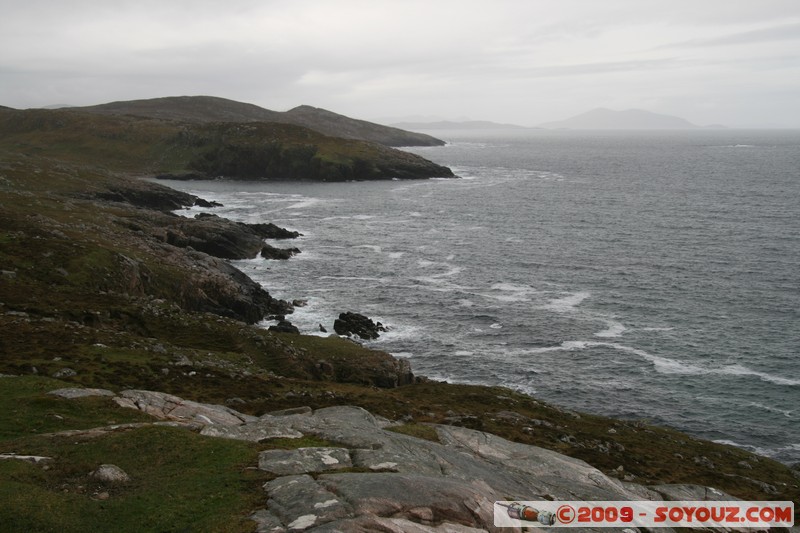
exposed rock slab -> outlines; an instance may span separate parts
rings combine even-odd
[[[139,390],[127,390],[120,393],[120,397],[113,398],[120,406],[138,409],[157,418],[165,420],[194,421],[211,425],[216,424],[230,426],[236,426],[249,422],[255,422],[258,418],[243,414],[225,406],[199,403],[184,399],[168,394],[159,392]]]
[[[263,485],[268,499],[266,508],[252,514],[258,531],[353,531],[454,532],[493,531],[493,502],[499,500],[640,500],[733,499],[722,492],[693,485],[665,485],[651,488],[610,478],[587,463],[539,447],[515,443],[490,434],[461,427],[435,426],[441,442],[433,442],[390,431],[391,423],[357,407],[341,406],[310,411],[305,409],[251,417],[224,406],[201,404],[158,392],[130,390],[115,398],[121,405],[136,408],[162,419],[203,424],[202,434],[257,442],[277,437],[312,436],[341,444],[337,447],[312,447],[261,452],[258,467],[279,477]],[[353,467],[367,471],[342,473],[335,470]]]
[[[307,473],[315,473],[351,467],[352,463],[348,449],[343,448],[318,447],[300,448],[293,450],[269,450],[259,453],[259,469],[278,475],[291,475]]]
[[[287,425],[254,422],[246,424],[235,426],[212,425],[206,426],[200,431],[201,435],[247,441],[256,442],[260,442],[277,438],[302,438],[303,434]]]
[[[63,388],[54,390],[48,392],[48,394],[67,399],[71,399],[101,396],[112,397],[116,395],[114,392],[106,389],[88,388]]]

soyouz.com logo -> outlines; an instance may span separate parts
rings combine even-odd
[[[566,527],[644,527],[648,528],[665,527],[701,528],[718,527],[760,528],[777,527],[792,527],[794,523],[794,503],[789,501],[673,501],[669,502],[657,501],[497,501],[494,506],[494,526],[499,527],[524,527],[529,526]]]

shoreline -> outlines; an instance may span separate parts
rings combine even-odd
[[[313,300],[310,308],[306,307],[296,310],[300,314],[308,313],[313,319],[300,321],[307,322],[305,333],[315,336],[324,337],[330,334],[317,331],[317,323],[323,324],[328,332],[333,332],[331,325],[336,314],[325,315],[323,311],[316,311],[312,309],[314,305]],[[609,335],[601,335],[600,333],[618,332],[622,325],[617,322],[607,321],[602,325],[606,328],[594,335],[597,339],[593,341],[580,341],[585,344],[595,346],[618,346]],[[489,386],[489,387],[503,383],[493,383],[470,379],[459,379],[450,375],[426,373],[426,377],[435,380],[446,381],[450,383]],[[588,297],[588,293],[580,292],[551,301],[550,305],[561,309],[563,305],[569,305],[570,309],[580,301]],[[413,356],[409,357],[406,353],[400,352],[395,355],[395,350],[384,345],[385,337],[377,341],[369,341],[364,344],[371,349],[388,351],[397,357],[408,360],[416,370]],[[565,408],[591,413],[600,416],[606,416],[620,420],[631,420],[630,416],[611,413],[601,410],[595,410],[580,406],[565,406]],[[755,444],[735,444],[740,449],[757,453],[759,449]],[[511,388],[535,398],[540,397],[536,392],[512,385]],[[304,260],[309,254],[320,254],[312,249],[304,249],[298,260]],[[549,351],[560,350],[569,350],[563,344],[541,349]],[[374,318],[392,326],[391,320],[377,313]],[[734,435],[728,435],[723,437],[718,437],[714,440],[720,440],[732,442],[736,440]],[[657,423],[672,427],[676,427],[669,420],[662,418]],[[296,295],[285,292],[284,297],[291,300]],[[790,460],[783,463],[789,467],[794,463]],[[695,434],[694,438],[711,438]],[[361,245],[367,248],[377,248],[372,245]],[[625,351],[634,351],[634,348],[625,347]],[[559,406],[559,401],[547,400],[555,404]],[[772,458],[768,455],[760,453],[763,457]],[[352,311],[360,311],[357,305]],[[328,305],[323,307],[332,308],[337,306]],[[212,197],[217,200],[222,200],[222,197]],[[337,312],[348,310],[343,307]],[[402,334],[402,330],[394,333]],[[291,315],[288,319],[292,321]],[[260,265],[260,260],[256,260]],[[280,268],[290,268],[289,266]]]
[[[159,391],[191,401],[226,406],[254,418],[282,409],[355,406],[422,432],[432,424],[458,427],[585,461],[614,483],[706,485],[745,499],[768,500],[778,496],[800,501],[798,479],[785,465],[730,447],[698,440],[677,431],[562,409],[506,388],[459,385],[412,379],[408,366],[385,353],[370,350],[346,340],[269,332],[252,324],[258,315],[274,314],[275,299],[227,261],[197,250],[202,240],[222,243],[221,235],[240,235],[243,227],[231,222],[185,219],[164,213],[165,200],[190,201],[185,195],[83,166],[15,154],[4,166],[0,208],[5,224],[2,235],[3,274],[0,289],[0,344],[4,350],[0,373],[20,376],[0,379],[5,404],[2,446],[21,455],[59,456],[48,471],[34,465],[15,470],[13,478],[3,475],[2,488],[19,496],[9,509],[35,502],[65,509],[63,516],[72,516],[68,504],[95,505],[85,473],[111,461],[124,462],[137,484],[108,491],[110,509],[142,497],[141,486],[155,495],[164,483],[162,469],[142,469],[142,449],[156,454],[167,438],[177,443],[169,456],[186,469],[169,477],[185,483],[179,491],[199,490],[187,462],[215,461],[235,444],[180,429],[137,428],[93,437],[79,444],[47,435],[60,431],[87,430],[115,422],[147,422],[139,415],[123,412],[108,399],[49,400],[47,391],[67,387]],[[224,482],[238,503],[262,497],[263,474]],[[220,471],[226,476],[251,476],[234,460]],[[236,449],[251,456],[274,444],[257,443]],[[161,496],[150,511],[166,504],[165,516],[170,516],[169,499]],[[280,444],[284,447],[321,445],[318,441]],[[208,500],[193,498],[193,509],[208,505]],[[240,513],[236,504],[216,512]],[[156,201],[161,210],[141,204]],[[78,507],[77,523],[86,519]]]

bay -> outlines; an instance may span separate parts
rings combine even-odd
[[[359,311],[392,328],[370,346],[409,358],[416,373],[457,382],[507,386],[568,408],[671,426],[705,438],[732,443],[789,463],[800,459],[800,131],[558,132],[533,130],[528,132],[435,132],[449,141],[446,146],[408,149],[454,170],[460,179],[325,184],[288,182],[166,182],[172,186],[224,204],[213,212],[241,222],[274,222],[305,234],[291,244],[304,252],[287,262],[252,259],[235,264],[278,298],[309,300],[289,318],[306,333],[322,335],[320,324],[331,332],[333,319],[342,311]]]

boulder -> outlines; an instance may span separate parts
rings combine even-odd
[[[102,464],[94,471],[90,473],[90,477],[98,481],[106,483],[125,483],[131,480],[127,473],[117,466],[112,464]]]
[[[268,331],[283,333],[287,333],[298,334],[300,333],[299,329],[290,322],[286,320],[281,320],[275,325],[271,325],[268,329]]]
[[[338,335],[357,336],[366,339],[377,339],[380,332],[388,331],[380,322],[376,323],[367,317],[361,314],[350,312],[345,312],[340,314],[334,323],[334,330]]]

